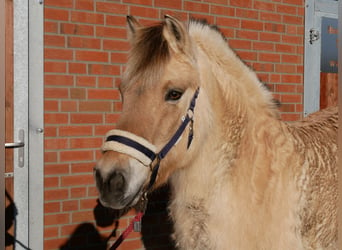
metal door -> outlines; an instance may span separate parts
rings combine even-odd
[[[337,104],[337,67],[337,48],[341,42],[341,40],[338,45],[337,34],[338,28],[337,30],[339,0],[306,0],[305,5],[305,45],[304,68],[304,115],[314,112],[329,105],[333,105]]]
[[[1,119],[1,130],[0,181],[1,185],[0,206],[0,220],[1,226],[0,249],[16,249],[43,249],[43,135],[43,23],[43,4],[39,1],[15,0],[0,0],[1,18],[1,24],[0,35],[1,39],[0,82],[1,103],[0,107]]]

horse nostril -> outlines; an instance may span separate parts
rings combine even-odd
[[[124,175],[120,172],[114,172],[108,179],[108,183],[107,181],[108,186],[108,190],[111,192],[116,192],[116,193],[120,192],[120,193],[124,191],[125,185],[125,180]]]

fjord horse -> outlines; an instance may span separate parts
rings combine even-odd
[[[94,170],[101,203],[117,210],[137,204],[148,191],[169,181],[172,193],[169,209],[170,216],[174,222],[174,238],[179,249],[285,250],[306,249],[337,249],[337,126],[338,110],[334,108],[313,114],[299,122],[287,123],[280,121],[278,111],[271,94],[258,79],[255,73],[238,58],[216,27],[199,20],[190,20],[186,25],[169,15],[163,21],[153,26],[143,27],[132,17],[128,17],[129,37],[131,49],[120,89],[123,100],[123,110],[115,130],[109,131],[102,149],[103,153]]]

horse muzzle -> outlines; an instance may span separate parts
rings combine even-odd
[[[135,205],[139,200],[142,194],[143,188],[148,177],[150,169],[142,167],[142,164],[136,160],[122,154],[111,151],[107,151],[99,161],[94,169],[94,177],[96,182],[96,186],[99,193],[99,200],[103,206],[115,209],[121,209]]]

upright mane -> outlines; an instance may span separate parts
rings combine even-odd
[[[233,94],[247,95],[243,97],[239,96],[239,100],[247,100],[251,103],[251,107],[259,107],[262,109],[267,108],[266,111],[272,116],[278,117],[279,116],[277,108],[278,102],[274,100],[271,93],[262,82],[260,82],[255,72],[241,60],[235,52],[228,45],[224,35],[217,26],[208,24],[206,21],[193,19],[189,21],[188,30],[191,37],[201,50],[205,52],[212,65],[212,69],[217,78],[221,78],[221,82],[222,90],[225,92],[227,99],[232,99],[232,84],[235,88],[243,90]]]

